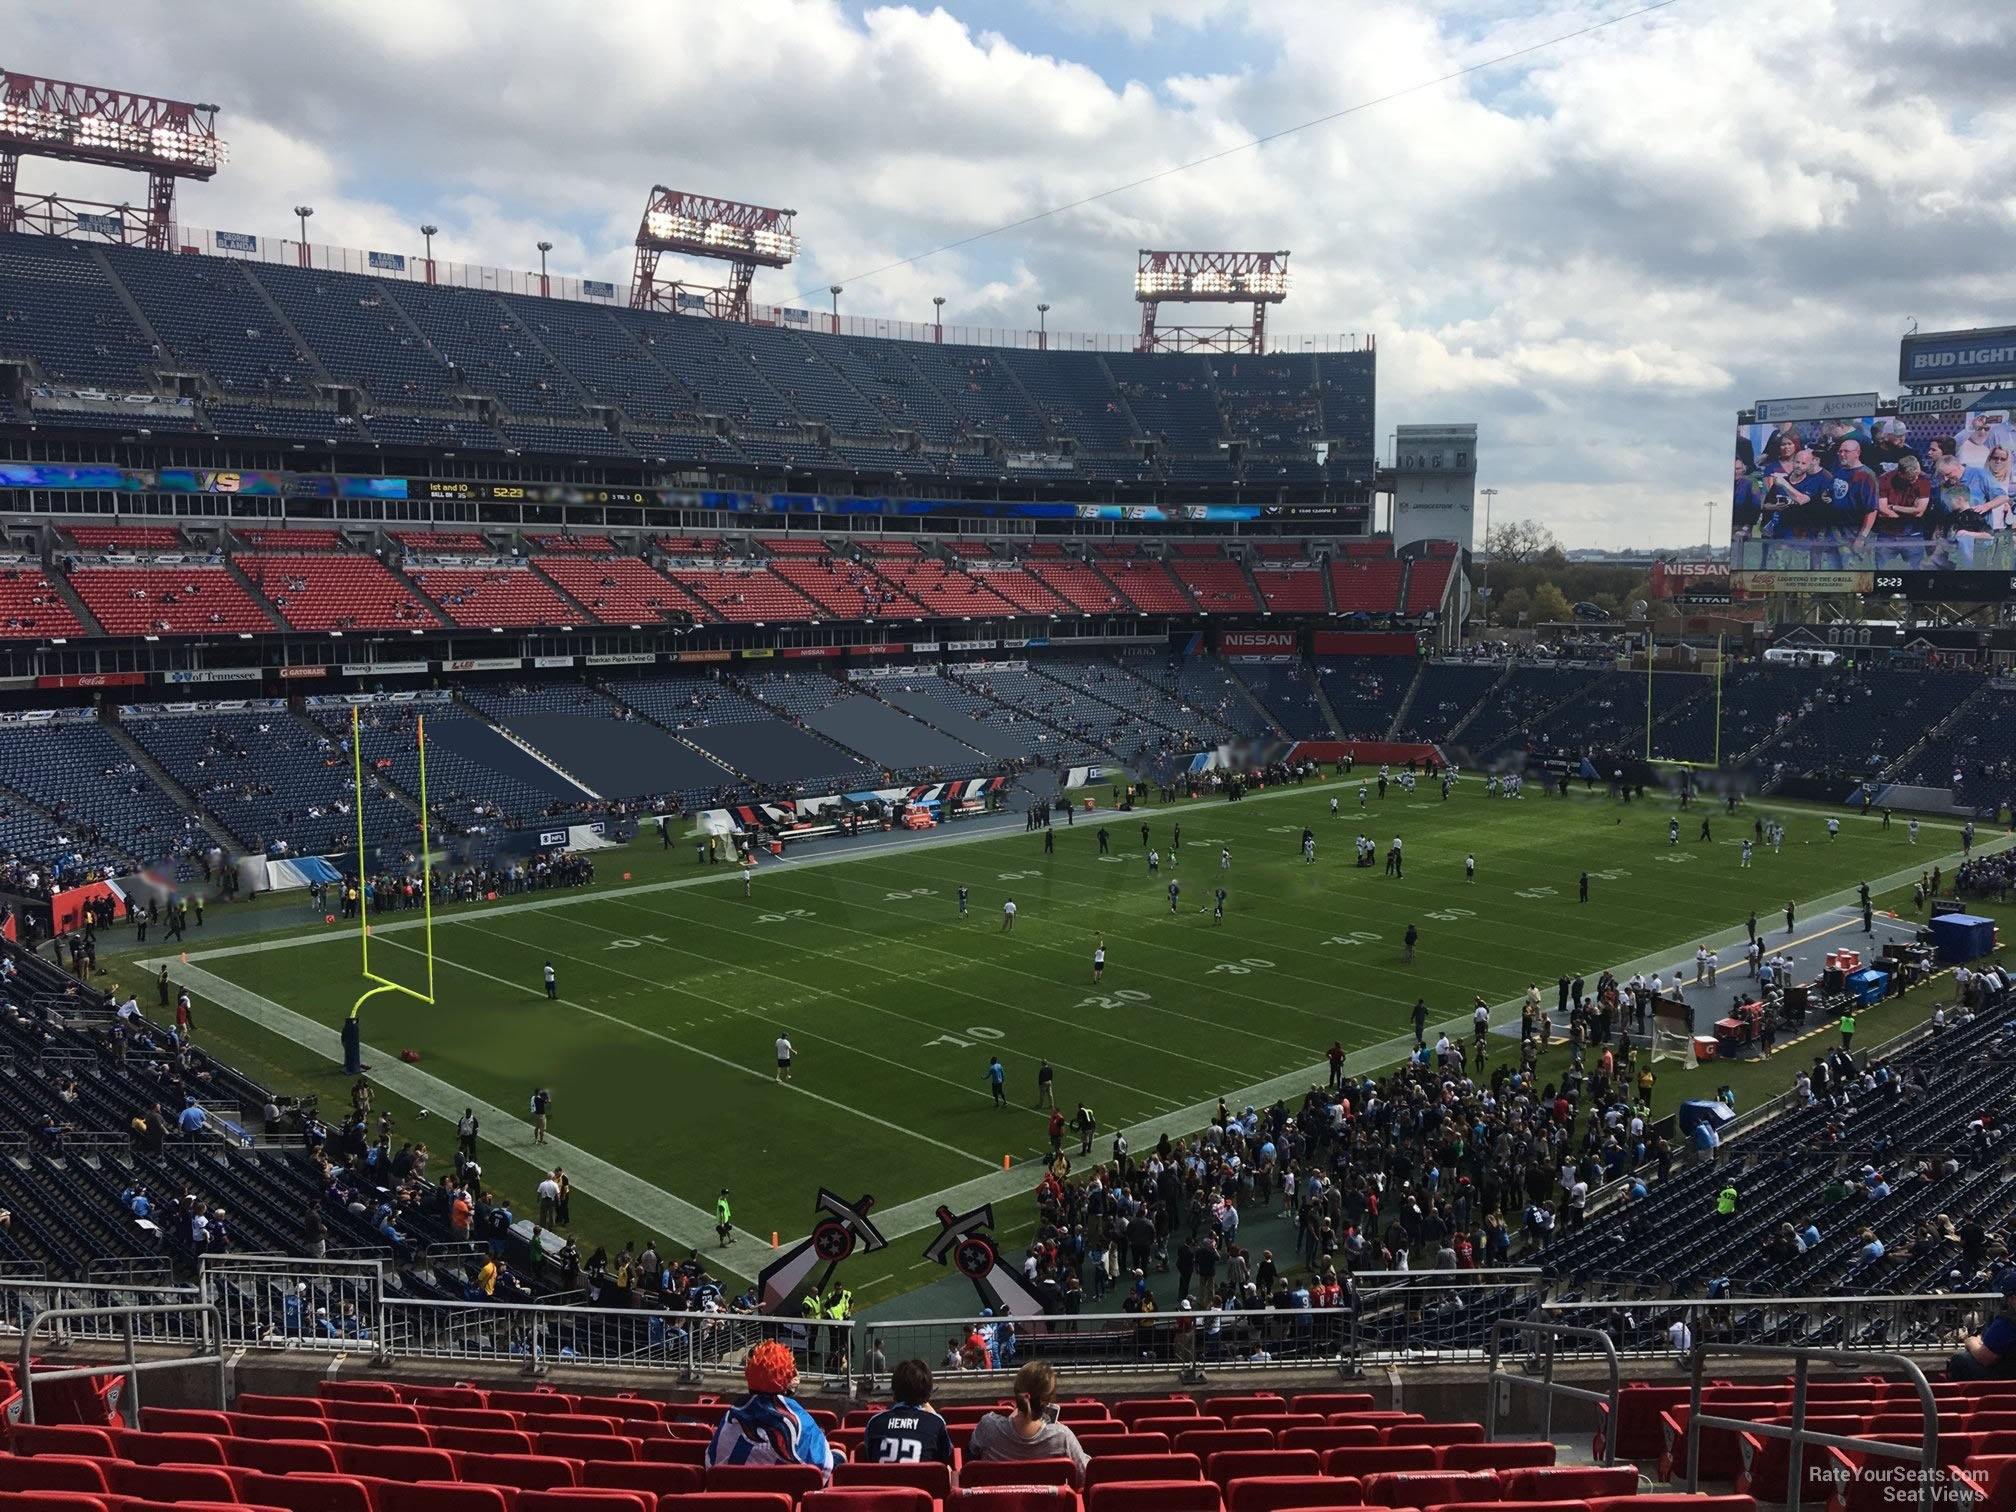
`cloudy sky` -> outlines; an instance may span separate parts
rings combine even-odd
[[[1483,475],[1503,515],[1540,517],[1573,545],[1681,545],[1704,538],[1708,501],[1726,499],[1732,411],[1755,398],[1895,387],[1896,338],[1906,327],[2016,323],[2015,29],[1986,8],[1905,0],[1686,0],[1557,45],[1537,45],[1636,9],[1642,0],[949,0],[934,8],[778,0],[485,0],[65,0],[0,0],[7,67],[217,102],[233,160],[212,184],[185,189],[179,216],[188,225],[286,235],[294,203],[315,205],[314,235],[336,244],[418,253],[421,221],[438,223],[437,256],[527,269],[548,238],[553,270],[622,280],[647,187],[656,182],[798,209],[801,265],[758,282],[758,300],[781,302],[840,281],[843,313],[925,320],[942,293],[947,324],[1028,327],[1045,300],[1053,332],[1132,329],[1131,272],[1138,246],[1291,248],[1294,289],[1274,328],[1296,338],[1374,332],[1382,354],[1379,424],[1475,419]],[[871,277],[869,271],[1280,129],[1345,110],[1331,123]],[[21,188],[135,197],[140,185],[51,164],[24,164]],[[1396,92],[1514,53],[1523,55],[1393,99]]]

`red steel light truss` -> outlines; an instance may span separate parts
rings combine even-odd
[[[167,250],[170,246],[176,179],[211,179],[228,152],[214,130],[217,107],[0,70],[0,232],[28,229],[62,235],[90,235]],[[145,210],[45,195],[21,204],[16,197],[19,162],[25,156],[132,169],[149,176]]]
[[[631,306],[680,313],[703,313],[721,319],[748,320],[750,311],[750,290],[756,267],[783,268],[794,260],[797,249],[793,210],[769,208],[659,187],[654,185],[638,229]],[[665,253],[725,262],[729,268],[727,284],[716,286],[690,284],[679,280],[660,281],[657,275],[659,258]]]
[[[1134,295],[1144,310],[1138,351],[1207,351],[1264,353],[1266,306],[1286,299],[1288,252],[1178,251],[1141,249],[1138,256]],[[1250,323],[1243,325],[1158,327],[1158,307],[1164,303],[1251,304]]]

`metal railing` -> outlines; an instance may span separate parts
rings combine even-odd
[[[1680,1358],[1696,1343],[1871,1351],[1947,1352],[2000,1308],[2000,1297],[1967,1293],[1894,1296],[1800,1297],[1738,1297],[1711,1299],[1640,1299],[1544,1303],[1547,1320],[1604,1333],[1623,1356]],[[1686,1331],[1674,1334],[1675,1323]]]
[[[1697,1343],[1689,1354],[1689,1413],[1685,1444],[1686,1491],[1699,1492],[1701,1433],[1704,1427],[1790,1441],[1784,1504],[1795,1509],[1809,1498],[1805,1494],[1804,1453],[1807,1446],[1918,1462],[1904,1482],[1915,1488],[1919,1512],[1930,1512],[1941,1497],[1938,1472],[1938,1405],[1927,1378],[1912,1359],[1895,1353],[1788,1348],[1741,1344]],[[1810,1431],[1806,1427],[1810,1367],[1817,1362],[1860,1372],[1873,1366],[1897,1370],[1916,1387],[1922,1414],[1922,1433],[1912,1443]],[[1788,1425],[1703,1413],[1704,1366],[1710,1354],[1719,1359],[1790,1362],[1793,1367],[1793,1398]],[[1893,1494],[1899,1487],[1886,1478],[1883,1500],[1895,1503],[1906,1498]]]
[[[205,1256],[199,1266],[197,1285],[202,1295],[221,1310],[225,1339],[238,1346],[297,1349],[318,1347],[353,1351],[379,1336],[386,1288],[386,1266],[377,1259],[304,1259],[259,1255]]]
[[[95,1378],[116,1372],[127,1380],[122,1405],[131,1426],[139,1425],[141,1375],[152,1372],[210,1366],[214,1371],[210,1403],[219,1412],[226,1407],[224,1343],[220,1316],[214,1304],[196,1300],[165,1303],[55,1308],[39,1313],[22,1329],[16,1378],[21,1394],[21,1422],[35,1424],[37,1385],[63,1380]],[[63,1325],[90,1324],[92,1337],[117,1337],[123,1348],[123,1362],[115,1365],[96,1364],[52,1369],[35,1364],[37,1341],[47,1332],[54,1341],[65,1342],[78,1336]],[[191,1357],[141,1361],[136,1354],[142,1339],[154,1344],[166,1337],[191,1339],[186,1330],[159,1328],[160,1319],[191,1318],[201,1325],[192,1340],[204,1352]],[[137,1320],[148,1320],[157,1325],[143,1330],[134,1327]]]
[[[1489,1338],[1487,1407],[1485,1427],[1487,1440],[1497,1441],[1500,1389],[1523,1388],[1539,1392],[1541,1403],[1541,1426],[1537,1437],[1551,1441],[1554,1437],[1554,1403],[1561,1399],[1601,1404],[1606,1410],[1600,1465],[1613,1464],[1621,1380],[1620,1357],[1610,1338],[1600,1331],[1541,1320],[1511,1321],[1502,1319],[1492,1325]],[[1601,1392],[1556,1381],[1554,1375],[1559,1341],[1575,1339],[1596,1347],[1607,1368],[1608,1388]],[[1511,1371],[1501,1368],[1502,1345],[1507,1330],[1517,1331],[1526,1344],[1524,1371]]]

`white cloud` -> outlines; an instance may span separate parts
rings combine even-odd
[[[1083,38],[1082,57],[1027,47],[1013,6],[966,7],[989,31],[932,7],[845,8],[828,0],[614,0],[564,14],[526,0],[467,7],[348,0],[251,7],[220,0],[75,0],[63,7],[0,0],[12,66],[215,100],[235,155],[213,184],[183,191],[190,224],[291,235],[289,206],[314,203],[316,237],[416,253],[420,219],[441,225],[436,255],[531,269],[545,236],[554,270],[625,279],[638,214],[653,182],[796,208],[805,249],[799,267],[758,279],[759,300],[826,303],[826,284],[845,283],[844,312],[924,323],[942,293],[947,324],[1032,325],[1043,300],[1054,332],[1132,329],[1131,266],[1141,245],[1291,247],[1294,293],[1270,325],[1285,336],[1373,331],[1381,342],[1381,432],[1407,420],[1477,418],[1485,479],[1581,544],[1699,541],[1703,498],[1726,488],[1729,412],[1758,395],[1886,387],[1906,314],[1932,325],[2007,321],[2007,256],[2016,205],[1999,165],[2016,118],[2016,33],[1969,35],[1933,0],[1815,0],[1766,12],[1735,0],[1698,0],[1433,88],[1412,87],[1620,11],[1617,1],[1431,0],[1044,0],[1045,35]],[[905,258],[1354,104],[1398,94],[1387,103],[916,263]],[[1224,47],[1207,69],[1148,79],[1132,45],[1182,34]],[[23,184],[137,199],[138,179],[31,163]]]

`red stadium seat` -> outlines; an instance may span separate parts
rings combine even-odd
[[[707,1492],[780,1492],[795,1501],[806,1493],[823,1487],[826,1479],[817,1468],[806,1465],[716,1465],[707,1467],[705,1485]]]
[[[483,1454],[463,1454],[460,1458],[461,1479],[527,1490],[567,1488],[582,1482],[582,1461],[534,1454]]]
[[[475,1428],[444,1426],[432,1426],[427,1430],[431,1446],[452,1451],[509,1454],[530,1454],[533,1450],[532,1436],[523,1432],[494,1428]]]
[[[1272,1393],[1254,1393],[1244,1395],[1222,1397],[1208,1400],[1203,1405],[1205,1412],[1223,1417],[1230,1423],[1236,1423],[1240,1417],[1261,1414],[1279,1414],[1287,1411],[1287,1403],[1283,1397]]]
[[[260,1414],[234,1413],[230,1414],[235,1437],[246,1438],[282,1439],[298,1442],[335,1442],[331,1424],[320,1417],[285,1418]]]
[[[239,1495],[231,1473],[219,1467],[108,1461],[104,1467],[107,1488],[118,1495],[142,1497],[163,1501],[232,1501]]]
[[[1362,1486],[1355,1478],[1315,1475],[1238,1477],[1225,1486],[1226,1512],[1292,1512],[1296,1509],[1356,1506],[1362,1499]]]
[[[1086,1493],[1086,1512],[1222,1512],[1221,1492],[1215,1484],[1208,1482],[1170,1481],[1113,1481],[1090,1486]]]
[[[655,1512],[659,1497],[647,1491],[618,1488],[570,1488],[516,1492],[513,1501],[513,1512]]]
[[[1080,1512],[1081,1502],[1078,1492],[1068,1487],[1054,1486],[1018,1486],[956,1490],[945,1512]]]
[[[1385,1472],[1430,1471],[1438,1467],[1438,1451],[1432,1446],[1389,1446],[1384,1444],[1367,1447],[1343,1447],[1327,1451],[1323,1457],[1323,1473],[1328,1475],[1363,1476]]]
[[[589,1488],[635,1489],[654,1496],[700,1491],[704,1484],[704,1471],[698,1466],[602,1461],[589,1461],[582,1466],[583,1485]]]
[[[622,1396],[610,1397],[582,1397],[578,1409],[582,1414],[624,1420],[662,1421],[663,1413],[658,1403],[642,1398]]]
[[[1081,1399],[1059,1404],[1059,1420],[1072,1425],[1094,1422],[1117,1422],[1106,1403],[1097,1400]]]
[[[1745,1495],[1668,1493],[1652,1492],[1632,1496],[1595,1498],[1586,1503],[1590,1512],[1758,1512],[1756,1499]]]
[[[674,1439],[705,1443],[712,1437],[713,1427],[703,1422],[678,1420],[664,1422],[661,1426],[664,1430],[663,1436]]]
[[[794,1501],[791,1495],[783,1492],[744,1491],[728,1492],[704,1491],[689,1493],[677,1493],[661,1496],[658,1504],[659,1512],[793,1512]]]
[[[80,1456],[51,1454],[28,1457],[0,1454],[0,1491],[50,1490],[96,1492],[107,1489],[103,1465],[114,1462]]]
[[[1090,1461],[1084,1480],[1088,1488],[1107,1483],[1160,1481],[1183,1482],[1204,1480],[1202,1462],[1193,1454],[1170,1453],[1157,1455],[1107,1455]]]
[[[396,1403],[402,1402],[401,1389],[384,1381],[318,1381],[315,1396],[323,1401],[370,1401]]]
[[[1554,1466],[1557,1458],[1557,1447],[1552,1441],[1499,1441],[1479,1443],[1457,1443],[1444,1446],[1440,1451],[1438,1468],[1456,1470],[1492,1470],[1497,1471]]]
[[[548,1388],[529,1391],[506,1391],[492,1390],[487,1393],[486,1404],[489,1408],[522,1413],[572,1413],[575,1409],[575,1397]]]
[[[110,1512],[107,1497],[83,1491],[30,1490],[0,1492],[0,1512]]]
[[[1282,1448],[1306,1448],[1322,1452],[1341,1447],[1376,1447],[1381,1443],[1382,1430],[1375,1424],[1333,1424],[1320,1427],[1292,1428],[1284,1431],[1277,1440]]]
[[[1201,1416],[1201,1410],[1195,1400],[1185,1396],[1164,1398],[1122,1400],[1111,1404],[1112,1416],[1134,1428],[1142,1418],[1161,1416]]]
[[[211,1436],[232,1436],[232,1427],[228,1415],[222,1411],[143,1406],[140,1415],[141,1430],[148,1433],[163,1432],[196,1433]]]
[[[523,1430],[534,1434],[555,1433],[615,1435],[619,1430],[615,1419],[584,1414],[548,1412],[544,1413],[527,1412],[522,1415],[519,1425]]]
[[[153,1433],[141,1432],[121,1435],[120,1447],[122,1458],[150,1465],[225,1466],[228,1462],[224,1448],[227,1439],[212,1435],[181,1433]]]
[[[399,1387],[399,1399],[422,1409],[481,1410],[487,1406],[487,1392],[473,1385],[427,1386],[409,1384]]]
[[[432,1481],[392,1482],[380,1489],[377,1499],[377,1512],[510,1512],[511,1500],[503,1489],[490,1485]]]
[[[950,1467],[938,1463],[890,1464],[846,1462],[836,1466],[832,1483],[836,1487],[859,1486],[903,1486],[921,1488],[942,1503],[952,1495],[952,1476]]]
[[[808,1493],[799,1501],[800,1512],[937,1512],[936,1505],[928,1493],[914,1487],[895,1487],[855,1486],[826,1489]]]
[[[351,1423],[398,1424],[417,1424],[421,1421],[418,1409],[411,1405],[401,1403],[357,1402],[337,1400],[321,1404],[323,1409],[321,1415],[330,1420]]]
[[[645,1440],[642,1446],[643,1459],[648,1462],[698,1466],[704,1465],[708,1441],[703,1440]]]
[[[1451,1512],[1460,1508],[1464,1512],[1503,1512],[1586,1512],[1586,1503],[1580,1500],[1500,1500],[1477,1502],[1461,1502],[1445,1504],[1442,1508],[1427,1508],[1423,1512]]]
[[[258,1471],[240,1471],[237,1480],[239,1495],[256,1504],[280,1507],[293,1512],[374,1512],[370,1486],[364,1479],[331,1474],[309,1473],[273,1475]]]
[[[636,1438],[610,1435],[543,1432],[535,1437],[535,1454],[582,1460],[636,1461],[640,1459],[641,1441]]]
[[[469,1429],[514,1430],[519,1429],[519,1415],[496,1409],[437,1405],[423,1405],[418,1408],[421,1422],[429,1427],[451,1427]]]
[[[1631,1466],[1554,1466],[1542,1468],[1523,1468],[1508,1470],[1499,1477],[1503,1488],[1503,1500],[1536,1500],[1587,1499],[1634,1494],[1638,1488],[1638,1472]]]
[[[435,1480],[453,1480],[457,1478],[455,1457],[446,1451],[428,1447],[420,1447],[338,1444],[336,1448],[338,1466],[342,1473],[404,1481]]]
[[[231,1403],[231,1411],[236,1413],[289,1418],[321,1418],[325,1416],[328,1403],[318,1398],[254,1393],[240,1393]]]
[[[1174,1414],[1140,1418],[1130,1425],[1130,1431],[1151,1432],[1163,1432],[1173,1438],[1183,1433],[1226,1429],[1229,1425],[1225,1419],[1214,1415],[1194,1414]]]
[[[87,1425],[14,1423],[7,1432],[7,1445],[13,1454],[27,1456],[47,1454],[82,1456],[108,1460],[118,1458],[110,1429]]]
[[[1370,1392],[1351,1392],[1347,1393],[1305,1393],[1294,1396],[1289,1403],[1290,1411],[1297,1413],[1318,1413],[1326,1415],[1355,1410],[1372,1410],[1376,1408],[1376,1400]]]
[[[298,1474],[336,1474],[337,1464],[334,1446],[321,1442],[249,1439],[242,1437],[219,1440],[227,1465],[279,1476]]]
[[[1687,1403],[1691,1390],[1685,1386],[1656,1386],[1633,1381],[1620,1390],[1613,1446],[1609,1446],[1616,1459],[1647,1462],[1657,1459],[1663,1447],[1659,1416],[1666,1408]],[[1605,1451],[1610,1425],[1601,1421],[1608,1413],[1608,1403],[1598,1405],[1599,1423],[1594,1450],[1599,1459]]]
[[[1397,1423],[1386,1429],[1383,1443],[1397,1446],[1420,1445],[1442,1446],[1463,1443],[1483,1443],[1486,1437],[1483,1425],[1476,1423],[1442,1422]]]
[[[1308,1449],[1295,1450],[1268,1448],[1251,1450],[1240,1449],[1224,1450],[1210,1456],[1206,1462],[1206,1477],[1223,1489],[1234,1479],[1259,1476],[1315,1476],[1320,1474],[1321,1458],[1316,1451]]]
[[[1165,1454],[1171,1452],[1172,1441],[1169,1435],[1158,1432],[1134,1432],[1122,1434],[1099,1431],[1095,1428],[1076,1433],[1080,1444],[1089,1457],[1119,1454]]]
[[[1266,1450],[1274,1448],[1274,1435],[1265,1429],[1217,1428],[1177,1432],[1174,1442],[1174,1452],[1194,1454],[1206,1462],[1212,1454],[1234,1450]]]
[[[960,1468],[959,1483],[966,1488],[1017,1485],[1076,1485],[1078,1475],[1074,1462],[1067,1458],[1039,1458],[1013,1461],[968,1461]]]
[[[1368,1502],[1385,1506],[1423,1508],[1453,1503],[1502,1499],[1500,1478],[1489,1472],[1427,1471],[1413,1472],[1379,1472],[1364,1478],[1363,1489]]]
[[[1240,1430],[1262,1429],[1278,1436],[1282,1432],[1299,1427],[1326,1426],[1326,1417],[1320,1413],[1281,1412],[1270,1413],[1242,1414],[1234,1426]]]
[[[363,1421],[348,1421],[332,1417],[328,1423],[332,1438],[337,1444],[427,1448],[431,1445],[430,1430],[417,1422]]]

